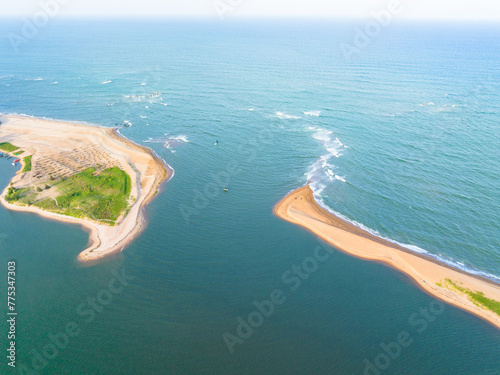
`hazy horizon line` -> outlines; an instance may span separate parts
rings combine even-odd
[[[104,19],[141,20],[147,19],[164,20],[183,20],[225,22],[248,20],[288,20],[292,21],[303,20],[303,21],[328,20],[364,20],[371,19],[373,16],[339,15],[313,16],[294,16],[286,15],[282,16],[270,15],[241,15],[233,14],[221,20],[214,12],[214,16],[202,15],[157,15],[153,14],[149,15],[120,15],[102,14],[98,15],[82,14],[77,14],[58,15],[56,18],[60,20],[69,19],[95,20]],[[500,27],[500,18],[477,18],[447,17],[410,17],[398,17],[398,20],[403,22],[412,21],[428,21],[435,22],[439,21],[452,22],[462,22],[473,23],[486,22],[497,23]],[[32,14],[6,14],[0,15],[0,19],[22,20],[31,17]]]

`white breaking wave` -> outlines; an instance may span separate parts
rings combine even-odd
[[[124,99],[134,102],[146,102],[151,104],[161,102],[163,101],[163,98],[161,97],[161,93],[157,92],[154,93],[141,95],[124,95]]]
[[[290,115],[284,113],[279,111],[278,111],[271,117],[274,117],[282,119],[300,119],[301,117]]]
[[[188,140],[186,136],[180,135],[182,136],[172,137],[168,139],[168,140],[164,142],[163,146],[173,153],[175,153],[175,150],[172,149],[179,146],[183,143],[188,143]]]
[[[140,116],[142,119],[146,119],[149,117],[140,115]]]
[[[429,256],[454,268],[459,269],[468,273],[488,278],[497,282],[500,282],[500,278],[496,275],[486,272],[477,269],[466,265],[462,262],[456,261],[440,254],[434,254],[424,249],[414,245],[402,243],[383,236],[377,231],[367,227],[360,223],[350,219],[337,212],[327,205],[320,194],[323,190],[325,186],[315,186],[311,184],[311,186],[315,199],[321,207],[345,221],[362,229],[373,235],[403,247],[411,251]]]
[[[312,116],[319,117],[321,113],[321,111],[309,111],[307,112],[302,112],[306,115]]]
[[[169,140],[175,140],[179,142],[180,143],[189,143],[188,137],[185,135],[177,135],[179,136],[174,136],[169,138]]]
[[[441,106],[437,108],[436,109],[437,112],[450,112],[456,110],[456,108],[459,108],[459,106],[454,104],[451,105],[447,104],[443,105],[445,106]]]
[[[347,182],[344,176],[337,175],[333,170],[337,168],[332,162],[332,158],[339,158],[342,154],[343,150],[347,148],[338,138],[333,136],[333,132],[323,128],[310,127],[306,128],[313,132],[312,138],[321,143],[327,152],[327,153],[318,158],[310,167],[306,174],[308,181],[311,185],[312,189],[318,194],[323,191],[327,184],[336,181]]]
[[[173,149],[185,143],[189,143],[189,138],[185,135],[181,135],[171,136],[169,137],[167,133],[166,133],[164,137],[152,138],[148,138],[148,140],[142,142],[147,143],[162,143],[164,148],[166,148],[173,153],[176,153]]]
[[[334,136],[332,131],[323,128],[311,127],[306,128],[313,132],[313,138],[321,143],[328,152],[315,161],[310,167],[306,175],[310,186],[313,191],[315,199],[320,206],[342,219],[378,237],[403,247],[411,251],[429,256],[454,268],[459,269],[468,273],[488,278],[500,283],[500,277],[477,269],[471,266],[449,258],[440,254],[434,254],[424,249],[414,245],[402,243],[383,236],[375,230],[367,227],[360,223],[350,219],[335,211],[325,203],[321,194],[323,191],[331,182],[336,181],[346,182],[345,177],[335,174],[333,170],[337,167],[331,163],[332,159],[341,157],[344,149],[349,148],[342,144],[340,140]]]
[[[321,142],[328,152],[313,163],[306,174],[309,183],[318,204],[328,211],[348,222],[376,236],[403,247],[411,251],[429,256],[452,267],[456,268],[471,274],[477,275],[491,279],[500,283],[500,277],[477,269],[439,254],[438,255],[431,253],[424,249],[414,245],[402,243],[383,236],[375,230],[367,227],[360,223],[350,219],[335,211],[325,203],[321,194],[329,182],[337,181],[346,182],[345,177],[337,175],[332,170],[336,167],[329,162],[333,157],[339,158],[342,154],[342,150],[349,147],[342,144],[339,139],[333,136],[333,132],[321,128],[307,127],[308,130],[314,131],[313,138]]]
[[[42,81],[45,79],[40,77],[39,77],[37,78],[32,78],[24,79],[27,81]]]
[[[101,83],[102,84],[108,84],[112,82],[111,80],[108,80]]]

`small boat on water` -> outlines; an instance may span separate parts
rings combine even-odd
[[[15,161],[14,159],[14,163],[16,163],[20,161],[20,159],[16,159]]]
[[[229,190],[226,188],[223,189],[224,192],[228,192]]]

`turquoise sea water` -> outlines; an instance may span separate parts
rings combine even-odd
[[[360,374],[384,352],[381,345],[396,341],[400,332],[407,331],[413,341],[379,371],[388,374],[497,374],[500,369],[500,334],[486,322],[450,306],[440,306],[396,270],[334,252],[293,289],[286,272],[313,255],[318,242],[313,235],[272,215],[273,205],[289,191],[310,181],[325,206],[385,237],[468,270],[499,280],[500,272],[500,208],[498,199],[500,132],[500,36],[498,26],[393,24],[349,61],[341,54],[340,43],[352,43],[355,26],[363,23],[314,22],[306,23],[260,21],[232,23],[54,20],[15,53],[5,37],[0,44],[0,113],[14,113],[110,126],[132,124],[120,130],[123,135],[152,149],[176,170],[174,177],[147,209],[148,227],[124,252],[94,267],[81,267],[75,257],[87,244],[87,235],[79,228],[0,208],[0,268],[13,258],[18,263],[18,362],[30,366],[70,321],[81,330],[37,373],[52,374]],[[286,300],[230,352],[222,335],[237,335],[238,317],[245,319],[256,309],[254,302],[269,299],[273,290],[280,289]],[[87,323],[88,300],[100,296],[121,269],[134,278]],[[6,186],[16,169],[0,158],[0,186]],[[18,31],[23,23],[11,20],[0,24],[0,35]],[[431,306],[437,312],[425,327],[415,316]],[[7,344],[5,323],[1,328],[2,342]],[[3,360],[1,373],[12,373]],[[0,285],[1,294],[6,296],[6,285]]]

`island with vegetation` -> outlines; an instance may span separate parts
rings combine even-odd
[[[173,171],[150,150],[134,143],[121,136],[113,129],[101,127],[21,117],[3,116],[0,128],[0,150],[14,157],[23,154],[22,159],[17,159],[23,166],[0,196],[0,202],[10,210],[31,211],[47,217],[81,224],[91,232],[89,246],[77,256],[80,261],[92,261],[123,249],[145,226],[143,208],[155,195],[163,182],[172,176]]]

